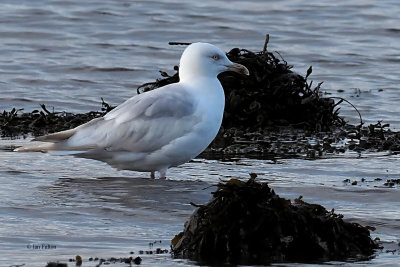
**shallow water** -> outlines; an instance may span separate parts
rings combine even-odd
[[[220,161],[199,159],[170,170],[168,180],[150,180],[147,173],[117,171],[100,162],[70,157],[53,156],[41,153],[15,153],[10,150],[10,144],[17,145],[25,144],[27,140],[2,140],[0,158],[1,190],[0,217],[0,263],[5,266],[15,263],[26,263],[30,266],[43,266],[44,262],[51,260],[68,260],[78,254],[83,256],[86,261],[91,257],[129,257],[131,251],[138,252],[156,248],[169,249],[170,240],[183,229],[183,223],[195,209],[189,203],[206,203],[211,197],[210,192],[216,189],[214,185],[221,179],[236,177],[247,179],[249,173],[254,172],[259,175],[258,179],[268,182],[277,193],[292,200],[300,195],[308,202],[318,203],[343,215],[348,220],[376,227],[372,238],[379,237],[385,244],[385,250],[396,248],[400,238],[399,186],[389,188],[383,184],[388,179],[396,179],[400,177],[399,155],[373,154],[365,155],[347,154],[340,157],[310,161],[294,159],[284,159],[276,161],[264,160],[238,159],[230,161]],[[174,265],[178,262],[185,266],[191,262],[172,260],[168,254],[158,255],[141,255],[145,263],[151,265]],[[399,254],[380,252],[369,264],[383,265],[397,262]],[[43,243],[57,247],[53,249],[32,249],[33,244],[40,247]],[[358,182],[357,186],[344,182],[345,178]],[[162,241],[150,248],[148,244],[155,241]],[[93,266],[86,262],[84,266]]]
[[[172,72],[184,47],[167,45],[169,41],[205,41],[214,43],[226,50],[237,47],[258,51],[262,49],[266,32],[271,34],[269,51],[277,50],[302,75],[312,64],[314,84],[324,80],[323,91],[329,95],[345,97],[358,107],[368,124],[382,119],[394,129],[399,129],[400,39],[400,6],[396,0],[376,1],[312,1],[289,0],[273,3],[260,0],[242,1],[227,4],[223,1],[176,1],[172,0],[138,1],[55,1],[5,0],[0,5],[0,110],[16,107],[31,111],[43,103],[57,111],[85,112],[100,109],[101,98],[114,105],[135,94],[138,85],[160,78],[158,70]],[[199,159],[171,170],[167,181],[150,181],[144,173],[117,171],[102,163],[70,157],[55,157],[39,153],[12,153],[9,146],[23,144],[29,140],[0,140],[0,266],[25,263],[29,266],[44,266],[48,260],[67,260],[80,253],[87,262],[88,257],[128,257],[130,251],[149,250],[149,242],[162,241],[153,246],[168,249],[172,237],[183,229],[183,223],[194,209],[188,202],[203,203],[209,200],[212,187],[220,178],[241,177],[246,179],[250,171],[258,173],[260,179],[266,179],[278,194],[292,199],[302,194],[306,201],[319,203],[344,215],[346,219],[377,227],[372,236],[379,236],[388,248],[396,247],[400,239],[399,187],[390,188],[383,186],[385,180],[400,177],[399,156],[387,154],[348,154],[333,158],[310,161],[294,159],[271,161],[241,159],[229,161],[216,161]],[[147,265],[192,265],[189,261],[172,260],[168,254],[158,255],[141,255]],[[399,254],[382,253],[366,264],[389,265],[398,263]],[[351,107],[342,104],[342,115],[354,123],[359,116]],[[50,249],[32,248],[43,244],[56,246]],[[342,181],[347,178],[359,184],[353,186]]]

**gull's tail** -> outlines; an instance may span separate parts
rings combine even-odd
[[[46,142],[40,144],[29,146],[16,148],[14,151],[21,152],[52,152],[56,154],[66,155],[67,154],[76,154],[80,153],[97,148],[97,145],[92,143],[85,143],[77,145],[72,145],[68,142],[70,138],[76,134],[80,130],[87,129],[92,126],[96,126],[98,122],[102,122],[105,118],[101,117],[92,120],[73,129],[67,130],[46,135],[37,137],[31,141],[35,141]]]
[[[54,150],[54,144],[52,143],[48,144],[45,144],[29,146],[28,146],[19,147],[13,150],[16,152],[46,152],[52,150]]]
[[[36,141],[47,142],[47,143],[29,146],[19,147],[14,150],[14,151],[19,152],[43,152],[59,150],[72,150],[76,151],[77,149],[74,148],[66,149],[65,141],[75,134],[76,130],[77,129],[70,129],[72,130],[68,130],[55,133],[43,136],[36,137],[31,141]],[[83,149],[78,149],[81,150]]]

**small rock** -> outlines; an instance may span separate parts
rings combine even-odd
[[[141,257],[137,257],[133,260],[134,264],[139,265],[141,264],[142,260],[142,258]]]

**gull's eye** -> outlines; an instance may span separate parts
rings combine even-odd
[[[220,58],[220,56],[216,54],[217,55],[213,55],[212,58],[214,60],[219,60]]]

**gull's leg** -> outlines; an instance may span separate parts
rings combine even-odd
[[[158,178],[162,179],[166,179],[166,175],[167,169],[167,168],[160,170],[159,169],[160,177]]]
[[[155,172],[153,171],[151,171],[150,175],[150,179],[155,179]]]

